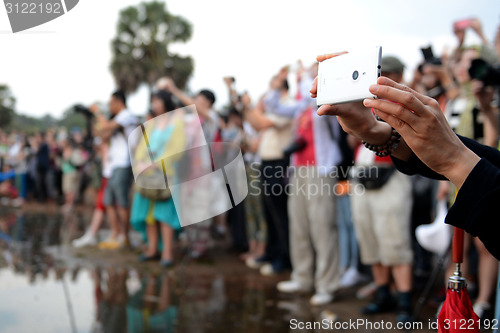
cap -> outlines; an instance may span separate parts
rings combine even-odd
[[[402,73],[404,69],[405,65],[396,57],[392,56],[386,56],[382,58],[381,65],[381,69],[383,72],[394,73]]]

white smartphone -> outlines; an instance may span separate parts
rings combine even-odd
[[[318,71],[317,100],[317,105],[336,104],[358,101],[368,98],[374,97],[369,91],[370,85],[376,84],[377,79],[380,75],[381,71],[381,63],[382,47],[378,46],[365,51],[349,53],[328,59],[319,63]]]

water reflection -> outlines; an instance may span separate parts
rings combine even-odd
[[[0,212],[0,300],[0,332],[108,332],[112,333],[161,332],[260,332],[268,330],[275,332],[288,332],[288,324],[282,310],[277,309],[275,281],[262,279],[258,274],[251,274],[231,258],[223,255],[222,264],[180,264],[173,270],[157,270],[156,265],[150,266],[138,263],[134,252],[109,253],[94,249],[77,252],[67,244],[84,228],[86,217],[81,214],[73,214],[70,219],[58,214],[5,210]]]
[[[175,295],[172,293],[171,282],[167,274],[156,276],[150,275],[142,277],[136,276],[136,272],[132,272],[131,277],[140,280],[140,288],[135,291],[128,290],[127,283],[129,276],[128,272],[124,270],[108,269],[104,271],[96,268],[93,272],[93,278],[95,286],[96,316],[93,332],[128,332],[132,333],[145,332],[175,332],[178,314],[178,308]]]
[[[5,262],[17,273],[24,273],[28,276],[31,283],[34,283],[37,275],[46,280],[50,268],[54,267],[54,263],[51,257],[44,252],[44,248],[59,244],[59,239],[60,219],[56,218],[47,219],[45,216],[39,214],[35,215],[26,215],[20,211],[5,211],[0,213],[0,245]],[[55,268],[58,273],[60,268]]]

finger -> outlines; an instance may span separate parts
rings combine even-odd
[[[419,100],[424,104],[429,104],[433,99],[417,92],[407,86],[404,85],[396,82],[386,77],[381,77],[377,79],[377,84],[380,85],[387,86],[415,95],[415,97]]]
[[[311,96],[312,98],[316,98],[317,96],[317,84],[318,78],[316,77],[313,81],[312,86],[310,90]]]
[[[407,123],[402,120],[397,118],[390,114],[377,109],[373,109],[375,114],[390,125],[393,128],[400,133],[403,138],[414,136],[416,133]]]
[[[321,62],[327,59],[328,59],[341,55],[349,53],[346,51],[342,51],[340,52],[332,53],[330,54],[320,55],[316,57],[316,60],[319,62]]]
[[[323,105],[318,108],[317,113],[319,116],[330,115],[338,115],[337,109],[334,106],[330,105]]]
[[[386,81],[382,81],[378,81],[379,85],[374,85],[369,88],[370,92],[375,95],[380,99],[384,99],[390,101],[401,104],[408,109],[414,112],[420,116],[427,116],[429,111],[426,108],[426,107],[420,98],[424,99],[427,104],[431,104],[431,99],[426,97],[420,96],[417,97],[416,92],[407,87],[403,85],[398,84],[390,79],[389,85],[381,84],[380,83],[386,83]]]
[[[414,113],[401,104],[385,100],[377,99],[364,99],[363,103],[365,107],[379,110],[396,118],[408,124],[413,128],[417,127],[419,120],[419,116]]]

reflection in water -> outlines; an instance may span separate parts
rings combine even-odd
[[[132,295],[129,300],[127,306],[127,320],[128,332],[132,333],[143,332],[175,332],[178,313],[178,308],[176,304],[174,295],[172,294],[171,283],[167,274],[163,274],[157,277],[151,276],[144,277],[141,284],[142,288]]]
[[[92,332],[128,332],[132,333],[147,332],[175,332],[174,328],[176,323],[178,308],[174,301],[176,297],[172,294],[171,281],[167,274],[162,274],[157,276],[151,275],[139,277],[135,271],[126,272],[126,270],[110,268],[103,270],[96,268],[91,271],[94,284],[94,290],[96,310],[95,321],[92,328]],[[127,284],[132,279],[137,279],[140,283],[140,287],[135,291],[128,290]]]
[[[50,268],[54,268],[60,277],[62,267],[55,267],[52,257],[48,255],[44,252],[44,248],[51,246],[58,245],[60,242],[59,232],[61,224],[61,220],[57,216],[50,218],[41,214],[34,214],[26,215],[20,211],[6,211],[0,212],[0,246],[3,250],[3,257],[8,265],[17,273],[24,273],[28,276],[31,283],[34,283],[37,275],[39,275],[46,280]]]
[[[100,252],[94,249],[76,253],[68,244],[84,229],[86,216],[78,214],[68,217],[55,214],[0,210],[0,299],[8,301],[0,303],[0,332],[96,332],[124,333],[153,332],[260,332],[268,330],[275,332],[288,332],[288,326],[272,306],[277,302],[268,299],[277,299],[274,282],[266,283],[258,276],[242,269],[234,270],[235,262],[225,259],[227,264],[181,264],[173,270],[155,271],[146,265],[137,263],[135,254],[131,252]]]

